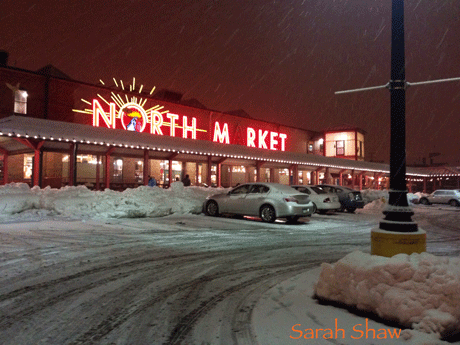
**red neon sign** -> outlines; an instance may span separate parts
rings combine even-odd
[[[286,143],[287,135],[283,133],[273,132],[275,131],[263,130],[260,129],[257,131],[251,127],[247,127],[246,134],[246,146],[251,147],[257,148],[274,150],[285,151],[286,147]],[[224,123],[221,130],[220,123],[216,121],[214,125],[214,134],[213,141],[223,143],[229,144],[230,142],[228,124]]]
[[[123,129],[130,131],[144,132],[147,127],[151,134],[164,135],[163,131],[163,127],[170,126],[169,135],[175,137],[176,135],[176,129],[182,129],[182,137],[185,138],[197,139],[197,131],[207,131],[202,129],[197,129],[197,121],[195,117],[192,117],[190,122],[187,116],[182,116],[181,121],[179,115],[167,112],[166,117],[170,121],[166,123],[162,113],[152,110],[148,114],[139,104],[131,102],[126,103],[116,112],[116,103],[109,103],[109,113],[105,112],[98,99],[93,99],[93,126],[99,127],[103,124],[109,128],[119,128],[120,124]]]
[[[109,107],[109,112],[104,109],[98,99],[94,99],[92,103],[93,125],[98,127],[103,126],[114,129],[118,128],[122,128],[129,131],[142,132],[148,131],[150,133],[156,135],[165,135],[165,127],[169,127],[169,135],[174,137],[178,134],[176,130],[181,130],[182,138],[197,139],[197,131],[207,132],[206,130],[197,128],[197,119],[194,117],[182,116],[177,114],[169,113],[164,114],[156,110],[147,111],[139,104],[132,102],[125,103],[117,110],[115,103],[108,103]],[[257,130],[251,127],[246,127],[246,146],[263,149],[285,151],[287,136],[286,134],[268,130],[259,129]],[[231,143],[230,132],[228,123],[222,123],[215,121],[213,130],[212,141],[225,144],[244,144],[243,142],[239,143]]]

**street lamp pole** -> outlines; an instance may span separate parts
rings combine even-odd
[[[404,0],[392,0],[392,30],[391,53],[391,79],[387,86],[390,91],[391,100],[390,149],[390,184],[389,199],[384,211],[385,218],[380,223],[378,229],[371,229],[371,254],[390,257],[399,253],[412,254],[426,251],[426,233],[417,226],[411,219],[413,213],[407,199],[406,178],[406,141],[405,110],[406,104],[405,93],[407,85],[405,78],[405,52],[404,29]]]
[[[410,83],[405,81],[405,55],[404,32],[404,0],[392,0],[392,31],[391,54],[391,81],[384,85],[340,91],[336,91],[335,94],[341,94],[359,92],[385,88],[390,89],[391,103],[390,176],[390,184],[389,199],[384,211],[385,218],[380,222],[379,227],[371,230],[371,253],[376,255],[391,256],[401,253],[411,254],[426,251],[426,233],[418,227],[416,223],[412,221],[413,212],[407,201],[406,176],[406,168],[405,109],[406,105],[405,92],[407,86],[437,83],[460,80],[460,77]]]
[[[407,201],[406,176],[406,142],[405,109],[406,105],[405,94],[406,89],[405,70],[405,52],[404,29],[404,0],[392,0],[392,31],[391,54],[391,79],[388,85],[390,91],[391,101],[391,123],[390,156],[390,188],[388,205],[383,213],[385,214],[385,219],[380,222],[380,229],[398,232],[417,232],[417,224],[412,221],[411,217],[413,213]]]

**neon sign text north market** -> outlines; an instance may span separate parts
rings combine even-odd
[[[108,112],[102,106],[98,99],[93,99],[92,106],[93,126],[127,130],[141,132],[147,132],[153,135],[168,135],[173,137],[180,136],[183,138],[197,139],[197,132],[207,132],[207,130],[198,128],[196,116],[189,118],[188,116],[175,114],[168,112],[162,113],[157,110],[146,111],[140,104],[133,102],[124,103],[117,112],[117,104],[107,102],[109,106]],[[229,126],[227,122],[223,122],[215,121],[212,127],[212,132],[209,140],[225,144],[244,144],[249,147],[273,150],[285,151],[286,147],[287,135],[273,131],[246,127],[245,136],[243,143],[232,142],[230,137]]]

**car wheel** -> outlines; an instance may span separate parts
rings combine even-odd
[[[316,204],[315,203],[311,203],[313,204],[313,209],[312,213],[316,213],[318,209],[317,208]]]
[[[352,213],[354,213],[356,210],[356,208],[347,208],[347,212]]]
[[[459,206],[459,202],[456,200],[451,200],[449,203],[450,206],[457,207]]]
[[[287,223],[291,224],[295,224],[298,220],[301,217],[297,216],[288,216],[290,217],[286,217],[287,221]]]
[[[273,223],[276,219],[276,213],[274,208],[270,205],[265,205],[261,207],[260,212],[260,217],[264,222]]]
[[[342,204],[339,210],[338,208],[339,213],[340,212],[344,212],[345,210],[345,208]]]
[[[219,215],[219,211],[217,203],[213,200],[211,200],[207,202],[205,212],[206,210],[206,214],[210,216],[217,216]]]
[[[424,198],[422,198],[421,200],[420,198],[420,203],[424,205],[429,205],[429,203],[428,199]]]

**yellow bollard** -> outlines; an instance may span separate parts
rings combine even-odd
[[[413,253],[421,253],[426,251],[426,232],[420,229],[416,232],[393,232],[376,228],[371,230],[371,254],[387,257],[391,257],[397,254],[405,253],[409,255]]]

